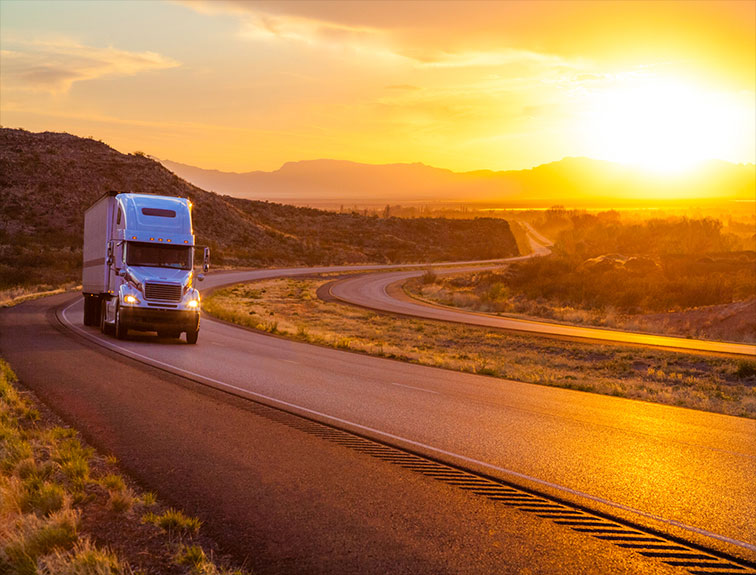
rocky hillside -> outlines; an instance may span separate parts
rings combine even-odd
[[[377,218],[353,214],[339,214],[278,204],[240,199],[204,191],[186,182],[155,161],[141,155],[124,155],[101,142],[60,133],[39,133],[3,128],[0,132],[0,288],[41,283],[58,284],[80,277],[83,213],[100,195],[109,190],[189,197],[194,204],[195,231],[199,243],[212,247],[214,264],[237,266],[270,266],[376,262],[385,263],[504,257],[517,254],[517,247],[507,222],[499,219],[462,220]]]

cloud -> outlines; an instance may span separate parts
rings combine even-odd
[[[109,76],[132,76],[142,72],[166,69],[180,66],[180,62],[153,52],[130,52],[111,47],[99,48],[66,41],[53,42],[14,42],[12,50],[3,50],[0,55],[3,84],[8,88],[39,92],[66,93],[74,83]]]
[[[298,42],[309,44],[336,45],[342,47],[359,47],[367,45],[377,48],[385,40],[383,31],[369,24],[349,22],[337,18],[319,17],[305,10],[291,10],[294,6],[283,3],[250,2],[229,0],[176,0],[177,4],[184,5],[199,13],[208,15],[231,14],[241,22],[240,37],[255,40],[273,39]]]
[[[397,0],[362,2],[321,0],[173,0],[179,4],[204,14],[225,15],[238,19],[243,37],[285,42],[300,41],[309,46],[335,46],[403,58],[415,64],[461,68],[478,67],[507,58],[510,54],[535,55],[567,61],[592,61],[597,68],[622,68],[666,62],[699,75],[722,78],[737,86],[751,88],[755,74],[753,25],[756,3],[733,0],[690,2],[596,2],[592,0],[495,1],[477,0],[447,0],[440,2]]]
[[[445,72],[489,70],[493,73],[534,81],[544,75],[585,69],[586,59],[551,52],[540,46],[530,47],[524,38],[521,24],[529,22],[534,15],[530,9],[522,15],[523,5],[491,2],[447,2],[437,3],[401,1],[365,2],[278,1],[214,0],[174,0],[178,4],[208,16],[226,16],[236,19],[239,27],[238,38],[283,45],[296,45],[309,51],[314,48],[327,50],[341,58],[345,54],[356,55],[366,67],[374,64],[399,66],[394,70],[436,71],[439,75]]]

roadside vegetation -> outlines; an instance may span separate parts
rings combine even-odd
[[[154,494],[143,492],[118,473],[114,458],[101,456],[82,442],[75,430],[61,425],[27,393],[18,390],[16,377],[8,364],[0,359],[0,573],[20,575],[131,575],[135,574],[202,575],[242,575],[242,571],[231,569],[213,561],[212,542],[200,534],[200,520],[159,504]]]
[[[44,284],[29,286],[17,286],[13,288],[5,289],[0,289],[0,308],[11,307],[30,300],[80,289],[80,285],[76,286],[76,282],[68,282],[56,286],[54,285]]]
[[[532,383],[642,400],[745,417],[756,418],[756,362],[752,361],[622,346],[569,342],[455,324],[383,314],[337,302],[326,302],[318,298],[316,290],[330,279],[329,278],[275,279],[234,286],[216,291],[204,300],[204,310],[221,319],[254,329],[305,342],[448,369]]]

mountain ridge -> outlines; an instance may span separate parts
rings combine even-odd
[[[612,203],[664,198],[677,199],[752,199],[756,188],[756,167],[752,164],[733,164],[713,159],[685,173],[673,174],[646,173],[622,164],[582,157],[567,157],[560,160],[521,170],[456,172],[419,163],[368,164],[343,160],[324,159],[287,162],[275,171],[226,172],[201,168],[168,160],[159,160],[163,165],[194,184],[217,192],[250,199],[313,201],[328,199],[355,203],[376,202],[394,203],[466,201],[470,202],[517,203],[530,202],[536,207],[558,203]]]

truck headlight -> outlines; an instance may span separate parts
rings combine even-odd
[[[192,308],[197,308],[199,305],[199,301],[197,300],[191,300],[187,302],[187,307]]]
[[[134,305],[140,303],[138,299],[133,295],[129,294],[128,294],[123,297],[123,301],[124,303]]]

